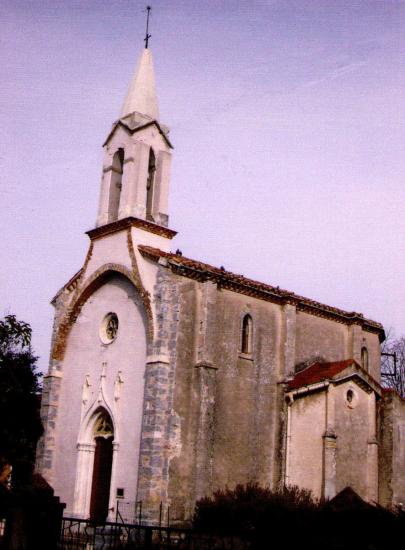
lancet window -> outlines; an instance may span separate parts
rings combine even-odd
[[[361,365],[364,370],[368,371],[369,365],[369,360],[367,347],[363,346],[361,350]]]
[[[252,353],[252,348],[253,324],[252,317],[247,313],[243,318],[242,322],[241,339],[241,352],[247,354]]]

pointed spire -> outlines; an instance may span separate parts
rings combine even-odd
[[[155,87],[155,82],[152,55],[150,49],[145,48],[140,58],[137,69],[130,85],[129,90],[122,109],[121,119],[135,112],[139,113],[155,120],[159,120],[159,113],[157,97]]]

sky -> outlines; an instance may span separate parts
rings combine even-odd
[[[398,336],[405,334],[405,182],[405,0],[374,0],[203,0],[199,2],[154,0],[152,4],[150,47],[153,53],[162,123],[170,125],[174,154],[170,193],[170,227],[178,231],[172,250],[181,249],[183,254],[346,310],[361,312]],[[0,249],[0,315],[13,313],[33,327],[33,344],[41,369],[47,369],[53,318],[52,297],[82,265],[90,242],[84,232],[95,226],[102,162],[102,144],[119,113],[144,42],[145,4],[132,0],[3,0],[0,7],[2,26],[0,38],[0,188],[2,245]]]

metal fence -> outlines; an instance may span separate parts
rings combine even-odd
[[[146,523],[144,515],[145,512],[142,501],[126,501],[121,499],[117,499],[116,504],[116,522],[126,523],[133,524],[142,525]]]
[[[185,522],[178,520],[184,516],[175,506],[165,505],[161,502],[155,506],[146,505],[141,501],[128,501],[121,499],[117,499],[116,506],[115,521],[118,523],[136,524],[140,526],[145,525],[149,525],[163,527],[179,527],[179,521],[183,527]]]
[[[110,522],[99,524],[87,520],[65,517],[63,519],[60,539],[58,545],[58,550],[142,550],[239,550],[247,550],[248,546],[234,538],[221,538],[198,534],[190,530],[170,527],[152,526]]]

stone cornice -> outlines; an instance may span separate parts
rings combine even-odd
[[[74,276],[61,288],[51,300],[51,304],[55,306],[57,298],[66,290],[69,292],[73,291],[77,286],[79,280],[83,272],[83,268],[82,268],[77,272],[76,272]]]
[[[132,217],[127,217],[101,226],[88,231],[86,233],[92,241],[113,233],[124,230],[130,227],[137,227],[166,238],[171,239],[178,233],[173,230],[143,219]]]

